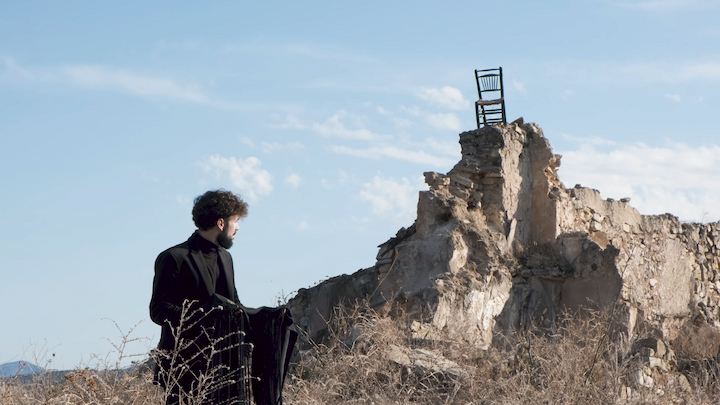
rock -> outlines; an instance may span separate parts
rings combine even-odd
[[[676,380],[682,390],[686,392],[692,392],[692,387],[687,379],[688,378],[684,375],[679,373],[676,376]]]
[[[473,188],[474,184],[472,180],[466,177],[460,175],[456,175],[449,178],[453,181],[454,181],[459,184],[468,188]]]
[[[444,175],[434,172],[425,172],[423,174],[425,178],[425,182],[432,188],[436,188],[449,185],[451,179]]]
[[[411,349],[395,345],[390,345],[386,350],[386,357],[392,362],[410,369],[415,373],[421,376],[433,374],[448,377],[457,378],[462,376],[466,373],[458,364],[447,359],[441,355],[432,351],[420,349]]]
[[[636,384],[648,388],[652,388],[655,384],[653,377],[651,376],[652,372],[648,367],[644,367],[637,371],[635,376],[636,380]]]
[[[642,343],[648,370],[673,367],[666,343],[677,338],[683,326],[699,316],[714,326],[720,287],[719,265],[720,224],[685,224],[670,214],[643,216],[629,204],[630,199],[602,199],[599,191],[578,185],[566,190],[558,175],[561,157],[555,154],[539,126],[519,120],[512,124],[500,124],[459,134],[463,158],[446,174],[424,172],[429,189],[419,193],[416,222],[380,246],[375,265],[351,275],[333,278],[309,289],[303,289],[287,304],[309,340],[321,339],[339,304],[351,305],[366,299],[373,308],[398,308],[415,319],[410,328],[415,337],[440,341],[446,338],[465,340],[469,346],[484,349],[493,344],[493,338],[533,324],[554,328],[560,310],[578,311],[584,308],[615,309],[622,317],[623,334],[631,337],[637,330],[652,331],[656,341]],[[652,375],[637,380],[644,386],[655,384]]]

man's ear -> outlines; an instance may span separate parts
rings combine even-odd
[[[224,218],[219,218],[216,223],[216,225],[219,229],[220,231],[224,231],[225,223],[225,222]]]

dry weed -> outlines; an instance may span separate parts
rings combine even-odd
[[[408,315],[390,317],[373,311],[362,304],[351,308],[338,308],[332,319],[328,320],[329,332],[327,340],[302,351],[285,385],[285,404],[463,404],[635,404],[654,403],[715,404],[720,400],[720,368],[714,355],[706,356],[717,343],[715,330],[700,326],[674,344],[678,370],[686,375],[691,386],[690,390],[672,382],[670,372],[656,376],[656,385],[650,388],[637,384],[637,374],[645,367],[641,356],[633,348],[637,340],[614,332],[610,313],[586,312],[582,314],[566,314],[553,333],[537,327],[505,337],[505,347],[480,350],[459,341],[413,339],[411,329],[413,317]],[[30,378],[0,379],[0,401],[3,405],[48,404],[102,404],[161,405],[165,400],[163,391],[153,385],[147,368],[139,367],[133,371],[78,369],[59,377],[50,373]],[[402,364],[396,358],[397,353],[424,356],[425,363]],[[705,357],[691,358],[701,352],[695,345],[705,345]]]
[[[220,309],[214,308],[204,311],[186,301],[183,306],[180,324],[172,329],[176,343],[175,349],[168,352],[153,351],[149,354],[142,354],[146,360],[137,362],[129,369],[120,369],[120,365],[125,359],[139,356],[135,354],[127,354],[126,346],[140,339],[130,336],[135,327],[124,333],[117,324],[121,340],[117,343],[110,341],[118,358],[114,361],[109,361],[110,354],[104,358],[94,356],[96,368],[85,367],[66,372],[46,371],[39,375],[0,379],[0,405],[28,405],[32,404],[55,405],[160,405],[165,403],[170,390],[164,390],[154,384],[152,365],[164,359],[171,360],[171,368],[161,375],[168,387],[179,392],[182,404],[189,405],[203,404],[220,389],[236,384],[244,370],[229,370],[227,366],[213,363],[214,356],[238,347],[237,336],[244,333],[237,331],[215,339],[212,329],[204,327],[203,322]],[[193,392],[184,392],[180,386],[180,380],[189,376],[195,379]],[[193,375],[195,364],[203,364],[204,373],[198,376]],[[195,345],[200,345],[206,349],[201,351],[187,350]],[[190,359],[182,356],[188,353],[194,353]],[[191,331],[189,338],[185,331]]]
[[[360,306],[348,309],[338,309],[329,324],[329,340],[302,352],[302,357],[287,384],[285,397],[290,404],[525,404],[665,403],[717,403],[719,390],[716,385],[719,368],[714,359],[706,361],[705,371],[711,363],[715,374],[705,373],[706,379],[690,379],[694,384],[692,392],[685,391],[679,384],[670,383],[671,377],[661,377],[653,389],[638,385],[637,376],[644,366],[641,356],[633,348],[634,341],[616,330],[610,312],[586,311],[582,314],[566,314],[554,334],[538,327],[505,337],[506,347],[477,350],[460,341],[430,341],[413,339],[411,333],[412,316],[386,317]],[[408,367],[391,360],[392,346],[400,346],[415,350],[426,351],[458,365],[464,371],[459,374],[434,370],[430,367]]]

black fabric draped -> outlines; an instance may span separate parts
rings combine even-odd
[[[283,307],[275,308],[266,307],[250,308],[237,304],[218,294],[214,294],[204,306],[207,314],[191,335],[196,342],[187,353],[180,353],[181,361],[201,351],[202,356],[188,363],[191,372],[187,374],[187,369],[177,369],[183,375],[169,376],[156,375],[156,379],[163,387],[167,386],[166,381],[179,381],[185,393],[197,396],[198,391],[190,392],[185,387],[189,387],[193,380],[192,375],[211,374],[214,382],[211,388],[205,387],[205,399],[203,404],[219,404],[250,405],[250,395],[254,400],[256,405],[283,405],[282,392],[290,361],[298,335],[292,326],[293,320],[289,310]],[[169,370],[170,364],[169,360],[160,362],[161,369]],[[175,391],[181,387],[171,387],[170,392]],[[180,402],[168,401],[173,404]]]
[[[249,339],[254,345],[252,361],[252,376],[257,378],[252,380],[253,396],[257,405],[282,405],[282,391],[289,364],[298,335],[292,327],[293,321],[290,311],[283,307],[275,308],[263,307],[255,309],[244,307],[249,321]]]
[[[219,403],[228,399],[237,398],[232,404],[250,404],[247,394],[251,391],[256,405],[283,405],[282,392],[290,361],[298,334],[292,327],[293,321],[290,311],[283,307],[275,308],[265,307],[251,308],[236,304],[216,294],[214,298],[213,306],[222,305],[224,309],[212,318],[215,339],[222,339],[218,354],[213,360],[213,367],[227,366],[227,375],[223,378],[237,381],[233,384],[223,387],[213,394],[213,403]]]

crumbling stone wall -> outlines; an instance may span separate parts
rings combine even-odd
[[[554,154],[540,127],[519,121],[461,133],[462,159],[448,174],[424,173],[429,190],[419,192],[417,219],[414,224],[380,246],[375,266],[344,278],[342,290],[323,284],[301,292],[290,303],[291,310],[310,338],[321,332],[334,307],[340,301],[368,300],[373,307],[397,307],[418,317],[411,330],[420,338],[431,339],[449,336],[462,338],[479,347],[488,347],[499,332],[510,332],[536,321],[552,329],[561,309],[604,308],[614,306],[623,317],[627,333],[634,334],[639,326],[661,339],[673,340],[684,323],[698,318],[717,327],[720,314],[720,224],[682,224],[672,215],[644,216],[630,206],[629,199],[602,199],[598,191],[578,186],[567,190],[557,177],[562,157]]]

